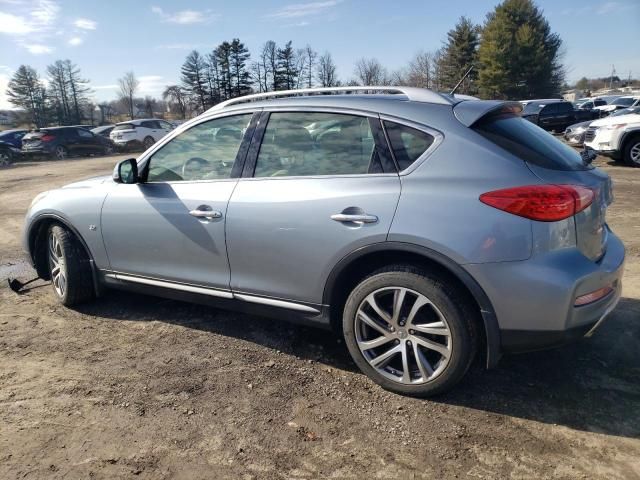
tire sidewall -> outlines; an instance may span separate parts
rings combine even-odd
[[[51,274],[51,262],[49,258],[51,254],[49,249],[50,239],[52,235],[56,237],[61,247],[61,251],[64,258],[64,264],[66,283],[66,287],[63,295],[61,297],[53,287],[54,294],[60,303],[66,304],[68,302],[69,296],[70,277],[69,272],[69,254],[67,246],[67,237],[66,239],[67,232],[61,227],[57,225],[52,225],[49,229],[47,237],[48,266],[52,283],[53,285],[53,277]]]
[[[408,272],[399,271],[375,274],[362,281],[349,295],[343,311],[343,333],[346,345],[355,363],[370,378],[385,389],[411,396],[428,396],[437,394],[449,389],[463,377],[471,362],[475,352],[474,341],[465,311],[448,293],[448,289],[440,279]],[[443,372],[434,379],[420,385],[407,385],[392,381],[378,373],[363,356],[357,344],[355,334],[355,320],[358,307],[367,295],[381,288],[393,286],[408,288],[424,295],[441,311],[445,318],[451,333],[451,355],[448,363]]]
[[[635,167],[640,167],[640,161],[636,162],[631,158],[631,151],[633,147],[640,144],[640,137],[636,136],[628,141],[625,147],[624,156],[624,160],[626,164]]]

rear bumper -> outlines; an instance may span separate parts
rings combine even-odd
[[[500,330],[502,350],[507,352],[526,351],[556,346],[592,333],[616,306],[621,294],[625,253],[623,244],[613,233],[609,231],[605,255],[597,262],[591,261],[576,249],[570,248],[532,257],[527,261],[464,265],[469,272],[480,284],[493,304]],[[583,306],[574,306],[576,297],[586,294],[610,285],[613,290],[604,298]]]

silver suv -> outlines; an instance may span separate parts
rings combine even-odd
[[[224,102],[180,127],[135,159],[119,162],[111,176],[79,182],[36,196],[26,217],[23,244],[40,277],[51,280],[59,301],[69,306],[92,299],[108,287],[206,303],[334,329],[342,335],[357,366],[382,387],[408,395],[424,396],[446,391],[462,378],[478,351],[490,368],[503,353],[543,348],[590,334],[619,301],[625,248],[605,223],[605,212],[613,197],[610,178],[543,130],[520,117],[521,104],[453,97],[421,89],[398,87],[349,87],[257,94]]]

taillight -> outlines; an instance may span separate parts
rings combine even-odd
[[[44,142],[48,142],[54,140],[55,138],[55,136],[47,134],[48,135],[44,135],[39,139]]]
[[[480,196],[480,201],[495,208],[523,217],[538,221],[552,222],[568,218],[585,209],[592,203],[594,196],[594,191],[586,187],[574,185],[532,185],[505,189],[485,193]]]

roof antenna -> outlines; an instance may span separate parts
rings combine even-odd
[[[463,76],[460,80],[451,91],[449,95],[453,96],[457,90],[463,82],[470,74],[474,68],[473,64]]]

